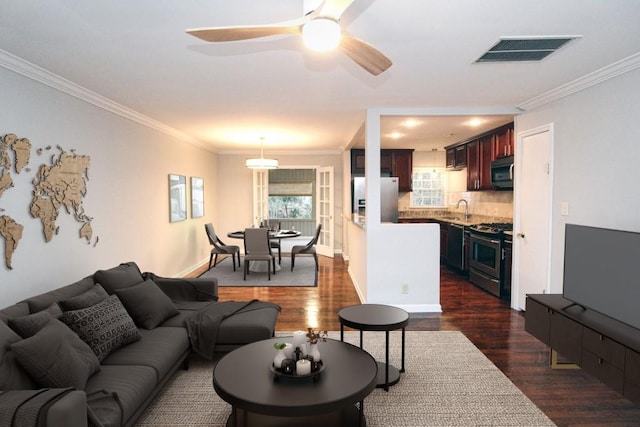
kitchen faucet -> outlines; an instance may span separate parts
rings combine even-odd
[[[469,209],[468,211],[469,206],[468,201],[465,199],[461,199],[457,202],[456,209],[460,208],[459,207],[461,202],[464,202],[465,204],[465,219],[468,219],[469,215]]]

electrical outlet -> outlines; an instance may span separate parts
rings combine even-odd
[[[409,292],[409,285],[405,284],[403,284],[401,288],[401,293],[404,294],[408,294]]]

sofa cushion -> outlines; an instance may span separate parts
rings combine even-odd
[[[97,283],[101,284],[106,291],[110,294],[114,294],[117,289],[126,288],[142,282],[144,279],[137,265],[133,262],[128,262],[107,270],[99,270],[94,273],[94,278]]]
[[[11,345],[23,339],[17,334],[4,322],[0,322],[0,390],[34,389],[36,386],[31,378],[18,362],[14,353],[11,349]]]
[[[29,309],[29,305],[25,302],[22,302],[6,307],[0,310],[0,320],[7,324],[9,318],[18,317],[24,316],[30,313]]]
[[[179,359],[190,350],[190,342],[185,328],[165,327],[159,327],[152,330],[140,330],[141,338],[140,340],[123,347],[112,353],[102,361],[102,365],[138,365],[152,367],[156,373],[156,382],[158,382],[166,376],[171,370]]]
[[[59,301],[59,303],[63,310],[68,311],[89,307],[103,301],[108,298],[109,294],[105,291],[103,287],[98,284],[96,284],[89,290],[79,295]]]
[[[152,280],[149,279],[130,287],[116,290],[117,295],[137,325],[146,329],[153,329],[165,320],[178,314],[179,311],[171,300]]]
[[[101,362],[110,352],[124,345],[140,339],[140,334],[133,321],[116,295],[112,295],[105,300],[93,306],[77,310],[64,312],[61,319],[85,342],[90,346]]]
[[[28,315],[9,319],[8,323],[11,328],[24,338],[30,337],[34,335],[44,327],[48,323],[50,319],[59,319],[62,315],[62,311],[57,303],[53,303],[47,308],[39,312]]]
[[[156,374],[154,369],[146,366],[102,366],[101,370],[90,378],[87,383],[85,390],[88,396],[106,389],[108,392],[116,392],[122,405],[124,425],[130,425],[126,423],[131,417],[152,394],[156,384]]]
[[[93,351],[66,326],[56,319],[51,319],[38,333],[31,337],[11,344],[11,349],[15,354],[18,361],[34,380],[39,385],[43,387],[74,387],[83,390],[89,377],[100,369],[99,362]]]
[[[73,283],[43,294],[29,298],[24,301],[28,303],[31,313],[35,313],[43,310],[50,306],[52,303],[78,295],[88,290],[94,286],[94,281],[91,275],[74,283]]]

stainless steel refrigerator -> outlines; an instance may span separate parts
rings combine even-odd
[[[382,177],[380,180],[380,192],[381,222],[387,222],[398,223],[398,177]],[[372,215],[369,212],[365,213],[366,207],[365,178],[361,177],[355,177],[353,181],[352,204],[354,213],[358,213],[360,216],[365,215]]]

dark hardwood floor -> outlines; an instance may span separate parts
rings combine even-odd
[[[581,370],[554,370],[549,367],[549,351],[547,347],[524,331],[524,317],[522,313],[510,309],[508,304],[481,290],[468,282],[465,278],[442,266],[441,275],[441,303],[443,312],[411,315],[408,330],[457,330],[462,332],[525,394],[559,426],[640,426],[640,406],[635,405]],[[289,331],[310,327],[339,331],[337,313],[342,307],[360,303],[347,271],[347,265],[340,256],[333,259],[320,256],[320,271],[317,287],[279,287],[237,288],[219,287],[220,300],[241,300],[255,298],[279,303],[282,309],[276,328],[280,331]],[[189,276],[196,276],[203,271],[199,270]]]

